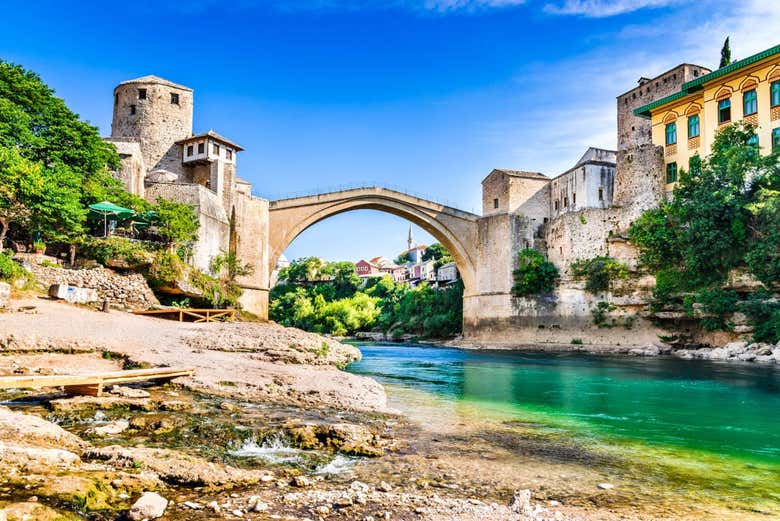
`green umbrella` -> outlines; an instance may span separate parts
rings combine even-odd
[[[107,217],[110,215],[116,216],[120,221],[136,214],[134,210],[118,206],[107,201],[96,203],[89,206],[90,211],[103,216],[104,220],[104,237],[107,237]]]

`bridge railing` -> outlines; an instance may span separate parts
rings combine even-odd
[[[253,190],[253,195],[267,199],[271,201],[313,196],[321,194],[339,192],[358,189],[375,188],[375,187],[384,188],[405,194],[414,197],[458,209],[464,206],[449,200],[440,197],[409,189],[405,187],[384,182],[373,182],[368,181],[362,182],[316,187],[310,189],[280,193],[261,194]]]

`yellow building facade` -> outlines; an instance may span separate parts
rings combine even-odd
[[[692,157],[704,158],[710,154],[713,141],[718,130],[732,123],[741,122],[752,124],[757,130],[757,143],[763,153],[780,152],[780,45],[779,45],[683,84],[680,91],[635,110],[637,116],[650,118],[652,123],[652,143],[664,148],[666,192],[671,192],[679,178],[679,169],[690,171]]]

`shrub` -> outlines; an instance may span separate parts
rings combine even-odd
[[[572,274],[576,277],[586,277],[586,290],[593,294],[610,290],[613,280],[626,279],[629,274],[628,268],[623,264],[608,256],[598,256],[591,259],[581,260],[575,261],[571,266]]]
[[[143,241],[134,241],[129,239],[118,237],[111,237],[107,238],[87,238],[80,243],[80,252],[83,257],[89,258],[104,265],[110,260],[120,261],[125,262],[129,265],[139,265],[149,263],[152,258],[151,254],[158,250],[158,246],[151,242]]]
[[[512,289],[513,295],[521,297],[552,292],[559,277],[558,270],[553,263],[547,261],[543,254],[536,250],[528,248],[518,252],[519,259],[518,268],[513,272],[514,282]]]
[[[616,309],[616,306],[605,301],[599,301],[594,309],[591,310],[593,317],[594,324],[600,327],[611,327],[611,325],[607,324],[606,319],[608,313]]]
[[[148,277],[150,284],[158,287],[171,285],[178,281],[182,280],[186,272],[186,266],[176,254],[166,251],[161,251],[156,254],[149,270]]]
[[[0,280],[11,282],[22,279],[26,279],[29,278],[29,273],[17,263],[8,255],[4,253],[0,253]]]

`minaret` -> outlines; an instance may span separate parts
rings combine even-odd
[[[413,246],[413,239],[412,226],[410,223],[409,227],[408,238],[407,245],[408,243],[408,249],[410,252]]]

